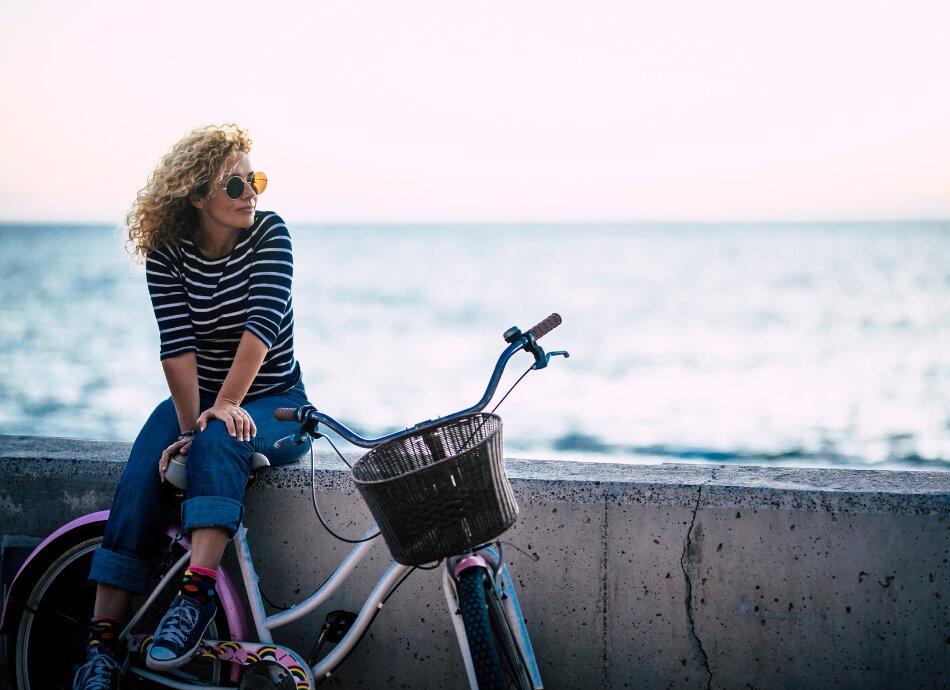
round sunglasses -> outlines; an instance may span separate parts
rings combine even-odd
[[[267,176],[262,172],[253,172],[248,175],[246,179],[238,175],[231,176],[225,183],[224,188],[228,197],[235,200],[240,199],[244,192],[246,184],[251,186],[256,194],[260,194],[266,189],[267,183]]]

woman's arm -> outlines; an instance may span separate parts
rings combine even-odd
[[[198,430],[204,431],[210,419],[219,419],[225,423],[231,436],[248,442],[256,433],[256,426],[250,416],[240,405],[258,373],[268,350],[267,344],[249,330],[245,330],[230,369],[212,407],[202,412],[197,421]]]
[[[209,419],[214,418],[224,421],[230,434],[247,442],[256,434],[256,425],[247,412],[239,407],[257,376],[267,354],[277,339],[290,303],[293,266],[290,237],[281,217],[270,213],[262,222],[259,240],[254,247],[249,272],[247,323],[233,361],[213,407],[203,412],[198,420],[198,428],[204,430]]]
[[[231,366],[213,406],[207,410],[200,411],[196,355],[193,350],[162,360],[163,369],[172,396],[181,431],[206,430],[209,419],[218,419],[224,422],[231,436],[248,442],[256,433],[256,426],[251,416],[239,406],[259,371],[268,350],[267,345],[251,331],[245,331]],[[171,459],[177,453],[187,454],[192,438],[185,438],[175,442],[164,451],[159,461],[159,472],[162,482]]]
[[[165,376],[175,407],[181,432],[195,429],[200,410],[197,372],[196,355],[194,351],[188,351],[176,356],[170,357],[162,360],[162,366]]]
[[[197,373],[196,354],[191,350],[174,356],[167,357],[162,360],[162,366],[175,408],[180,430],[195,432],[200,408]],[[171,458],[178,453],[187,454],[191,440],[190,436],[181,437],[164,450],[159,461],[159,474],[163,482]]]

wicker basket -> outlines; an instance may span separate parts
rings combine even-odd
[[[475,414],[380,445],[367,453],[353,467],[354,481],[370,509],[395,560],[404,565],[418,565],[459,553],[497,537],[516,521],[518,507],[505,472],[503,452],[501,418],[491,414]]]

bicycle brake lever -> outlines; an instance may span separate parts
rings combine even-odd
[[[568,351],[555,351],[553,352],[545,353],[542,358],[538,358],[532,368],[537,370],[538,369],[545,368],[549,363],[552,357],[561,356],[567,358],[571,357]]]
[[[294,441],[296,435],[292,434],[282,438],[278,440],[274,443],[274,448],[279,448],[283,445],[290,441]]]
[[[292,442],[295,445],[299,446],[305,443],[306,438],[309,434],[303,431],[283,437],[274,443],[274,448],[279,448],[288,442]]]

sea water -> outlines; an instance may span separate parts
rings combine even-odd
[[[327,225],[290,225],[295,251],[294,297],[297,353],[311,401],[365,435],[379,435],[469,406],[480,398],[509,326],[527,328],[554,311],[565,321],[540,344],[571,354],[526,377],[499,409],[505,420],[506,452],[514,457],[639,462],[730,462],[790,465],[950,469],[950,222],[809,224]],[[3,225],[0,233],[0,433],[131,440],[156,402],[168,395],[158,358],[158,336],[141,268],[132,266],[116,229],[108,226]],[[513,358],[501,394],[532,364],[529,355]]]

